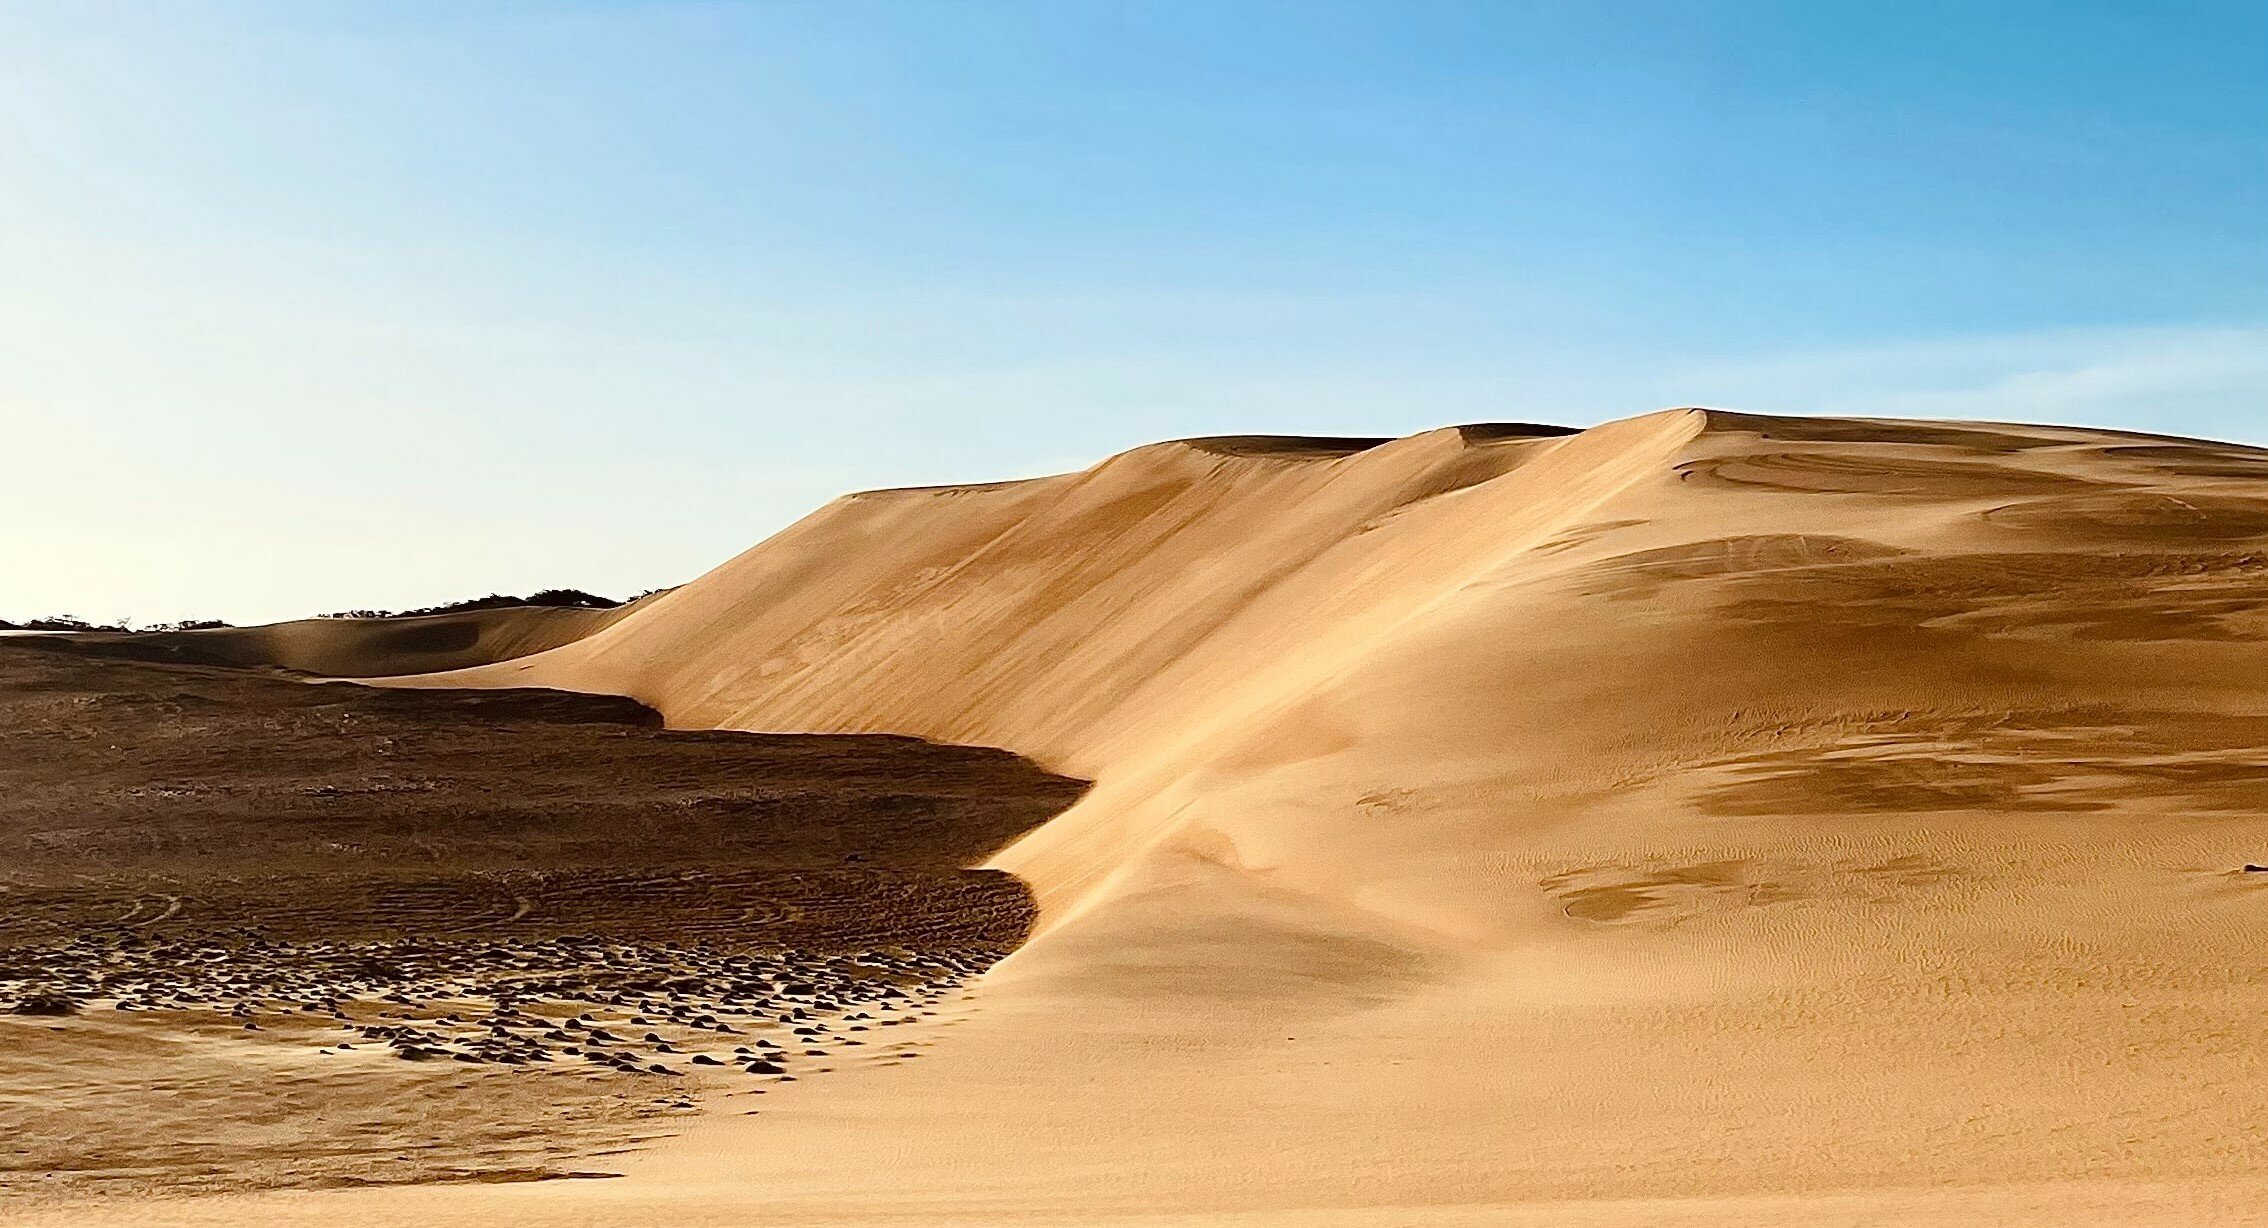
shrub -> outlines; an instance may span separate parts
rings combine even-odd
[[[360,609],[319,615],[323,618],[399,618],[533,606],[558,608],[608,609],[622,603],[576,589],[544,589],[524,597],[496,594],[437,606],[395,611]]]
[[[22,995],[12,1008],[12,1013],[21,1016],[59,1017],[76,1013],[79,1005],[77,1000],[64,993],[36,989]]]

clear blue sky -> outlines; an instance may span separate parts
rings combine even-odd
[[[1399,434],[1450,422],[1518,418],[1585,424],[1684,403],[1785,411],[2059,420],[2268,441],[2268,4],[2242,3],[1234,3],[223,3],[8,0],[0,26],[0,615],[260,618],[562,584],[619,592],[687,579],[845,488],[1044,473],[1157,438],[1233,430]]]

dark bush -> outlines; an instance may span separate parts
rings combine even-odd
[[[23,995],[11,1009],[13,1014],[23,1016],[60,1017],[75,1014],[78,1010],[78,1002],[68,995],[52,991],[34,990]]]
[[[131,628],[116,624],[97,624],[69,615],[59,615],[32,619],[21,624],[0,622],[0,629],[72,632],[125,632]]]
[[[560,608],[609,609],[622,603],[576,589],[544,589],[525,597],[496,594],[437,606],[397,611],[366,609],[349,610],[318,616],[325,618],[402,618],[531,606]]]

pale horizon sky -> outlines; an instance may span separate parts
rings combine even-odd
[[[2268,9],[2256,3],[1142,3],[233,3],[10,0],[0,22],[0,617],[263,620],[571,585],[616,596],[692,578],[846,489],[1033,476],[1166,437],[1255,432],[1388,435],[1488,419],[1592,423],[1690,403],[1771,412],[2057,421],[2268,444]]]

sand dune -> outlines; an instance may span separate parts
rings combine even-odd
[[[230,667],[270,667],[335,678],[357,678],[406,672],[423,673],[457,669],[508,660],[568,644],[605,627],[629,613],[636,603],[601,609],[528,605],[420,616],[317,618],[248,627],[223,627],[181,631],[126,633],[79,633],[70,638],[83,647],[133,659]]]
[[[1677,409],[1574,433],[1459,427],[1392,441],[1199,440],[1140,448],[1080,473],[1021,482],[849,495],[705,576],[567,645],[476,668],[388,680],[404,686],[540,686],[633,696],[679,727],[897,734],[1007,748],[1096,785],[1080,802],[991,860],[1031,883],[1043,909],[1035,938],[984,978],[965,1026],[915,1066],[858,1072],[793,1112],[709,1120],[603,1189],[361,1194],[169,1207],[180,1222],[350,1214],[367,1222],[731,1222],[1794,1223],[2250,1222],[2268,1202],[2268,1070],[2254,1041],[2268,1016],[2267,874],[2268,718],[2268,453],[2234,446],[2063,428],[1779,418]]]

